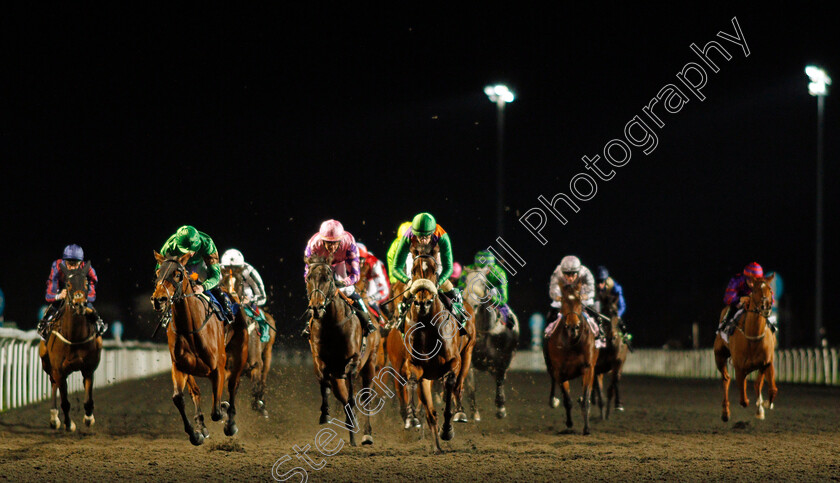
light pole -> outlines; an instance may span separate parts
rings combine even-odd
[[[817,148],[816,225],[816,259],[815,282],[815,344],[818,348],[821,344],[823,325],[822,321],[823,315],[823,191],[823,135],[824,113],[824,101],[827,94],[827,86],[831,84],[831,80],[824,70],[815,66],[806,66],[805,71],[811,81],[808,86],[810,95],[817,97],[818,116],[817,121]]]
[[[504,123],[504,110],[505,104],[514,101],[514,94],[508,87],[502,84],[485,87],[484,91],[492,103],[496,103],[497,109],[497,161],[496,172],[497,180],[496,184],[497,198],[496,221],[496,230],[499,237],[503,235],[504,190],[503,165],[503,145]]]

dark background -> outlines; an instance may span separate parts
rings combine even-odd
[[[434,4],[395,10],[355,8],[266,11],[224,11],[195,5],[157,9],[46,7],[4,12],[2,16],[2,213],[0,217],[0,286],[6,294],[6,320],[34,328],[50,264],[68,243],[79,243],[99,274],[97,306],[107,321],[123,320],[127,338],[148,338],[153,328],[149,306],[154,264],[152,254],[181,224],[191,224],[212,236],[221,251],[236,246],[263,275],[281,331],[296,342],[304,307],[303,246],[324,219],[335,218],[383,259],[397,226],[419,211],[431,211],[451,236],[456,259],[463,263],[494,241],[496,111],[482,91],[486,83],[507,82],[518,96],[506,109],[506,239],[528,262],[511,281],[511,304],[523,320],[547,307],[547,278],[564,254],[577,254],[589,268],[605,264],[625,289],[628,319],[639,346],[660,346],[670,339],[690,344],[691,322],[700,322],[702,345],[711,345],[726,281],[752,260],[784,277],[782,346],[811,345],[814,339],[816,99],[808,95],[804,65],[816,62],[840,79],[836,22],[821,4],[768,8],[724,6],[704,2],[678,7],[667,4],[531,7],[451,7]],[[665,115],[657,149],[647,157],[635,149],[632,160],[563,226],[551,220],[543,233],[550,241],[544,248],[517,222],[518,216],[537,204],[537,196],[568,192],[569,179],[584,168],[580,156],[598,154],[608,140],[621,136],[624,125],[688,62],[699,61],[688,46],[718,40],[734,57],[707,81],[704,103],[692,98],[679,114]],[[836,345],[840,323],[830,309],[835,292],[837,189],[836,138],[840,105],[830,90],[825,113],[826,338]],[[732,17],[736,15],[752,54],[746,59],[739,47],[714,36],[720,30],[733,34]]]

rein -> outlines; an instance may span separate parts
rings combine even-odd
[[[750,307],[747,311],[748,312],[757,314],[759,319],[765,319],[765,326],[764,330],[761,335],[755,336],[751,336],[746,334],[744,330],[739,326],[737,328],[747,340],[754,341],[760,340],[764,338],[768,331],[767,322],[769,318],[771,313],[771,309],[763,310],[758,308],[754,308]],[[746,319],[744,319],[744,324],[746,324]]]
[[[189,297],[196,297],[200,294],[194,293],[185,294],[183,290],[183,283],[187,278],[186,269],[174,260],[167,260],[171,264],[178,264],[174,271],[167,268],[167,270],[157,281],[158,284],[163,281],[167,281],[175,287],[174,295],[172,294],[166,308],[161,312],[171,314],[173,304],[180,302]],[[214,312],[209,301],[200,298],[204,303],[206,316],[199,328],[186,332],[178,332],[173,324],[172,328],[174,335],[192,335],[202,331],[212,317]],[[175,282],[174,277],[175,272],[181,273],[183,280],[179,283]],[[165,288],[169,296],[169,288]],[[155,334],[158,332],[156,328]]]

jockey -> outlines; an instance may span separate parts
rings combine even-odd
[[[222,255],[220,264],[222,269],[237,267],[241,269],[244,297],[239,303],[243,308],[247,307],[251,312],[248,315],[260,322],[261,336],[262,342],[267,342],[270,338],[268,331],[268,324],[264,322],[265,317],[259,307],[264,306],[267,300],[264,284],[260,275],[256,269],[244,260],[244,256],[238,249],[228,249]]]
[[[752,262],[743,269],[742,273],[737,275],[729,280],[724,297],[724,303],[728,306],[724,315],[723,319],[718,328],[719,331],[725,331],[729,336],[734,331],[735,327],[734,321],[743,313],[743,306],[747,302],[752,291],[754,282],[758,278],[763,278],[763,269],[758,263]],[[768,320],[768,324],[774,333],[776,330],[775,321]]]
[[[84,257],[83,249],[78,245],[72,244],[64,248],[62,258],[53,262],[48,280],[45,298],[49,305],[43,317],[36,328],[38,333],[45,341],[49,334],[49,324],[59,313],[62,305],[67,296],[66,288],[58,289],[65,285],[64,275],[61,269],[61,264],[71,270],[79,268],[82,264]],[[96,297],[95,285],[99,282],[95,271],[91,265],[88,270],[87,276],[88,280],[87,307],[91,312],[85,312],[89,322],[94,324],[97,335],[102,336],[107,329],[107,324],[105,324],[92,304]]]
[[[379,304],[387,300],[390,295],[390,285],[385,274],[385,264],[367,250],[363,243],[357,242],[360,256],[360,265],[369,267],[366,280],[357,282],[357,289],[359,289],[359,285],[364,284],[362,291],[366,294],[366,302],[379,314],[383,313]]]
[[[193,289],[196,294],[207,291],[222,305],[223,315],[227,323],[231,323],[234,319],[233,312],[229,298],[222,293],[219,284],[221,280],[221,271],[219,263],[219,255],[214,242],[209,236],[189,225],[183,225],[173,235],[169,237],[160,250],[160,254],[166,257],[175,256],[181,256],[190,252],[192,254],[186,264],[187,271],[191,274],[196,273],[199,277],[203,271],[206,275],[205,280],[200,284],[195,285]]]
[[[397,236],[392,242],[386,255],[387,266],[389,277],[389,281],[391,285],[395,284],[398,280],[396,277],[394,268],[396,256],[400,243],[406,232],[411,226],[411,222],[407,221],[400,225],[397,231]]]
[[[341,223],[336,220],[327,220],[322,223],[319,232],[310,237],[305,250],[305,257],[318,256],[328,259],[333,268],[336,281],[341,291],[352,300],[352,307],[357,314],[365,336],[375,329],[365,305],[360,296],[355,290],[355,284],[358,280],[360,275],[359,258],[359,251],[354,238],[350,233],[345,231]],[[309,267],[307,263],[304,274],[305,280],[309,273]],[[309,335],[308,323],[303,332],[305,336]]]
[[[628,332],[623,316],[626,310],[626,303],[623,294],[623,290],[621,286],[611,278],[608,270],[603,265],[596,268],[596,291],[598,300],[596,302],[596,309],[600,313],[605,315],[606,307],[601,307],[600,299],[605,298],[611,302],[615,302],[617,307],[617,315],[619,318],[619,327],[623,334],[623,338],[628,342],[632,337]]]
[[[476,253],[474,260],[474,264],[463,267],[463,271],[458,283],[459,288],[463,293],[466,288],[467,279],[469,272],[479,271],[484,274],[483,281],[487,290],[487,295],[491,296],[491,304],[498,308],[501,314],[501,319],[504,325],[511,329],[515,329],[516,317],[508,305],[508,285],[506,273],[502,267],[496,263],[494,255],[488,250],[483,250]]]
[[[443,296],[439,297],[447,310],[458,320],[461,334],[466,334],[466,322],[468,315],[463,306],[463,301],[459,290],[448,280],[452,272],[453,263],[450,239],[445,230],[437,224],[434,217],[428,213],[420,213],[414,217],[411,226],[400,240],[394,260],[393,275],[401,282],[408,283],[411,279],[406,270],[406,263],[412,247],[430,247],[430,253],[438,259],[438,283]],[[402,313],[406,307],[402,307],[398,310]],[[407,298],[402,303],[407,306]]]
[[[562,296],[561,285],[569,285],[576,282],[578,279],[582,280],[580,292],[580,298],[584,308],[583,316],[591,321],[590,311],[594,312],[593,305],[594,305],[595,287],[594,279],[589,269],[581,264],[580,260],[575,256],[570,255],[563,258],[552,274],[550,281],[549,294],[552,301],[547,321],[551,322],[558,318],[562,304]],[[604,330],[599,330],[598,338],[603,340],[604,336]],[[597,320],[598,325],[600,328],[600,320]]]

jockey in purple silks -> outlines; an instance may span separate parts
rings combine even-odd
[[[718,331],[725,332],[729,335],[734,331],[735,325],[734,323],[743,312],[743,306],[748,301],[753,289],[753,285],[755,280],[764,276],[762,267],[757,262],[752,262],[745,267],[742,273],[731,278],[727,286],[723,301],[728,307],[724,316],[723,320],[718,327]],[[775,322],[775,317],[771,316],[768,324],[774,333],[777,328]]]
[[[352,234],[345,231],[341,223],[335,220],[327,220],[321,224],[319,232],[313,235],[308,242],[305,251],[305,257],[317,256],[326,258],[333,269],[335,278],[340,290],[353,301],[352,308],[357,314],[365,336],[375,329],[367,309],[359,294],[355,290],[355,284],[360,278],[359,250]],[[309,264],[305,266],[304,278],[306,279],[309,273]],[[309,328],[308,323],[303,332],[304,336],[309,336]]]

